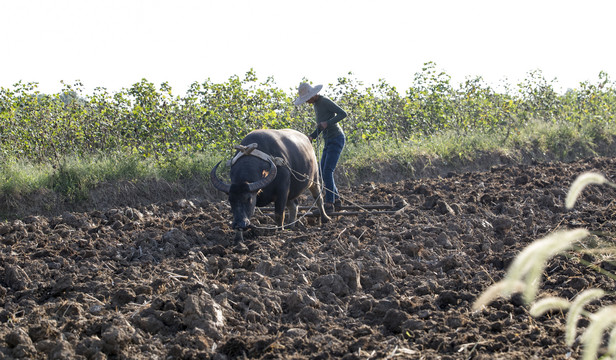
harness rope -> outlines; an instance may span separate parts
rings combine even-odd
[[[298,181],[303,181],[308,180],[312,184],[315,182],[305,174],[292,169],[284,158],[272,156],[257,149],[258,145],[259,144],[253,143],[246,146],[242,145],[235,145],[234,148],[239,151],[233,158],[226,163],[228,167],[232,166],[241,156],[254,156],[266,161],[272,161],[277,166],[283,166],[287,168],[292,176]],[[315,207],[320,196],[324,202],[322,197],[324,190],[334,194],[334,191],[325,187],[323,181],[321,181],[319,194],[310,207],[305,213],[292,222],[281,226],[259,226],[253,225],[254,228],[268,230],[275,230],[284,228],[284,226],[291,226],[298,222],[307,216]],[[362,210],[368,210],[361,206],[343,198],[339,193],[339,197]],[[322,174],[320,159],[317,150],[317,163],[319,170],[319,175]],[[320,138],[317,138],[317,149],[320,145]]]
[[[320,184],[321,186],[321,191],[326,191],[338,196],[341,199],[357,208],[361,210],[368,211],[367,209],[360,205],[355,203],[344,197],[340,194],[336,194],[332,189],[325,188],[323,180]],[[316,150],[316,155],[318,164],[319,172],[320,176],[322,174],[321,161],[318,150],[317,152]],[[316,140],[316,145],[317,149],[320,147],[321,137],[317,137]]]
[[[242,145],[236,145],[233,147],[239,151],[232,160],[227,161],[227,166],[233,165],[241,156],[254,156],[266,161],[272,161],[277,166],[283,166],[287,168],[292,176],[298,181],[303,181],[308,180],[311,184],[315,183],[305,174],[297,171],[291,168],[287,161],[283,158],[273,156],[256,149],[258,144],[254,143],[246,146]],[[281,226],[259,226],[253,225],[253,227],[259,229],[272,230],[281,229],[285,226],[291,226],[298,222],[307,216],[308,212],[315,208],[318,198],[322,196],[323,187],[321,187],[318,197],[314,199],[314,201],[309,210],[292,222]]]

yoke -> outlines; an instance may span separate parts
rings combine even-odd
[[[227,161],[226,165],[229,167],[235,164],[238,159],[243,156],[247,156],[251,155],[259,158],[265,161],[271,161],[277,166],[282,166],[286,165],[286,161],[280,157],[274,157],[261,151],[257,149],[258,145],[257,143],[253,143],[246,146],[242,145],[234,145],[234,148],[239,151],[232,159]]]

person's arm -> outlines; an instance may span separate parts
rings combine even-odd
[[[316,127],[318,128],[314,131],[309,135],[308,135],[311,140],[313,140],[317,138],[322,131],[322,128],[319,126]]]
[[[339,106],[334,102],[333,101],[328,99],[329,101],[326,102],[326,105],[331,113],[334,113],[335,115],[326,121],[328,126],[333,125],[337,123],[343,119],[347,117],[347,113]]]

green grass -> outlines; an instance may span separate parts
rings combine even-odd
[[[46,179],[53,169],[48,165],[35,165],[27,163],[15,162],[17,163],[5,163],[0,166],[0,193],[5,195],[22,194],[27,193],[39,188],[46,187]]]
[[[462,165],[477,160],[482,154],[489,153],[502,154],[517,158],[524,152],[543,153],[546,159],[567,160],[601,154],[601,149],[597,148],[598,144],[610,144],[616,135],[616,128],[613,124],[598,126],[594,124],[588,124],[581,127],[570,123],[562,123],[538,121],[533,121],[521,129],[503,129],[487,132],[478,131],[463,133],[455,131],[444,131],[429,137],[419,138],[405,142],[387,140],[358,145],[349,144],[346,148],[341,161],[346,166],[350,168],[358,168],[369,166],[377,159],[381,162],[396,162],[400,164],[408,164],[421,157],[426,157],[430,159],[438,158],[452,165],[458,164]]]
[[[609,144],[616,135],[616,127],[612,124],[597,126],[591,123],[583,126],[554,122],[534,121],[522,129],[503,129],[487,132],[478,131],[462,133],[451,131],[443,131],[434,135],[406,141],[384,140],[358,144],[348,143],[342,155],[340,163],[353,179],[353,172],[379,171],[377,166],[387,163],[396,163],[412,175],[412,164],[420,158],[441,159],[444,163],[463,164],[472,162],[483,154],[490,153],[507,154],[516,158],[522,151],[546,153],[546,158],[558,160],[571,160],[576,157],[585,157],[600,153],[597,143]],[[114,153],[93,155],[89,157],[71,157],[62,159],[55,167],[47,164],[13,163],[4,164],[0,169],[0,196],[23,195],[42,189],[48,189],[60,194],[70,201],[86,199],[90,190],[100,183],[125,180],[132,181],[163,179],[170,182],[193,177],[207,178],[215,163],[226,156],[221,153],[199,153],[177,156],[167,159],[145,159],[129,154]]]

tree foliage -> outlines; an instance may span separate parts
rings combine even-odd
[[[194,82],[183,96],[175,95],[167,82],[157,86],[145,79],[117,92],[110,92],[104,88],[96,88],[92,94],[83,94],[82,83],[66,84],[59,94],[42,94],[37,89],[38,83],[17,83],[11,88],[0,88],[0,159],[3,163],[16,160],[60,164],[63,157],[113,151],[155,159],[161,162],[173,161],[178,155],[203,151],[231,152],[231,147],[252,130],[263,128],[293,128],[309,134],[315,124],[312,109],[307,105],[296,107],[292,103],[296,95],[294,88],[287,92],[276,87],[272,77],[261,82],[252,69],[242,78],[233,75],[224,83]],[[556,92],[552,81],[547,81],[539,71],[530,72],[527,78],[514,88],[499,92],[484,83],[480,77],[468,79],[457,87],[452,86],[450,76],[429,62],[415,75],[413,85],[403,94],[383,80],[367,86],[349,74],[326,87],[323,93],[340,104],[350,115],[342,124],[349,141],[356,143],[382,139],[393,139],[401,142],[449,129],[463,134],[470,132],[492,132],[506,128],[508,133],[524,127],[529,121],[566,122],[580,126],[588,123],[600,126],[614,120],[616,109],[616,88],[606,73],[600,73],[597,83],[585,82],[563,94]]]

